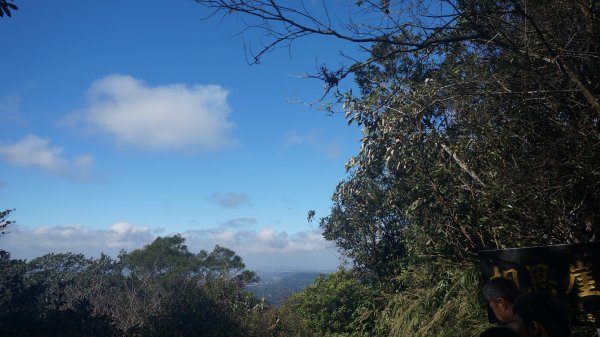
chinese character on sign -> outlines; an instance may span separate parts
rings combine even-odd
[[[535,291],[540,290],[545,290],[550,292],[551,294],[556,295],[557,293],[557,282],[553,280],[548,279],[549,270],[549,266],[546,264],[539,264],[531,266],[527,266],[530,278],[531,286],[531,290]]]
[[[579,297],[596,296],[600,296],[600,292],[596,288],[595,281],[592,274],[592,263],[588,262],[576,261],[575,265],[570,265],[569,272],[570,270],[570,275],[569,286],[567,292],[568,294],[572,291],[575,284],[576,284],[578,289],[577,296]]]
[[[493,275],[489,279],[500,278],[500,277],[512,280],[514,284],[518,287],[519,287],[518,276],[518,272],[515,268],[511,268],[504,270],[500,270],[498,266],[493,266]]]

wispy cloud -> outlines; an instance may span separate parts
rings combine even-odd
[[[323,135],[324,131],[320,129],[314,129],[306,132],[300,132],[296,130],[291,130],[284,134],[283,139],[283,143],[286,147],[299,146],[309,146],[314,148],[328,158],[333,160],[338,159],[341,155],[342,150],[338,142],[326,139]]]
[[[253,218],[235,218],[237,219],[232,219],[225,222],[220,225],[224,227],[235,228],[240,228],[249,227],[258,223],[257,219]]]
[[[342,156],[342,151],[341,146],[337,143],[330,143],[324,148],[324,152],[326,156],[330,159],[334,160],[340,158],[341,154]]]
[[[96,80],[89,89],[87,106],[77,116],[76,121],[80,121],[96,130],[112,136],[119,143],[146,150],[218,150],[236,143],[230,134],[234,125],[228,118],[230,110],[227,101],[228,92],[219,85],[200,85],[188,86],[184,84],[170,84],[151,87],[142,81],[130,76],[115,74]]]
[[[211,200],[221,206],[227,208],[236,208],[243,205],[250,205],[250,200],[247,194],[243,193],[241,194],[230,192],[225,194],[219,193],[213,193],[210,197]]]
[[[314,145],[320,142],[321,135],[324,131],[322,130],[313,129],[313,130],[306,132],[300,132],[296,130],[292,130],[287,132],[284,136],[284,144],[287,146],[299,145],[303,145],[307,144]]]
[[[30,167],[35,167],[53,174],[81,177],[86,175],[94,163],[94,158],[90,155],[83,155],[77,156],[71,159],[66,159],[63,155],[63,147],[51,146],[49,140],[41,138],[35,135],[28,135],[16,143],[8,144],[0,144],[0,154],[7,163],[17,166]]]
[[[22,99],[22,94],[9,93],[0,96],[0,122],[23,123],[24,119],[20,112],[20,110]]]

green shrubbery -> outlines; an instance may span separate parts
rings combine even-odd
[[[383,336],[402,337],[428,337],[477,336],[489,325],[480,293],[479,271],[472,265],[457,265],[447,261],[439,261],[407,266],[393,281],[400,287],[390,293],[390,288],[363,281],[358,273],[341,269],[330,275],[323,277],[302,292],[291,297],[285,305],[294,309],[312,332],[312,336],[351,337]]]

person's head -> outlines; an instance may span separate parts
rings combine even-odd
[[[570,333],[569,328],[568,318],[564,308],[557,299],[544,292],[535,292],[523,295],[516,300],[513,306],[516,329],[520,336],[525,337],[568,337]]]
[[[513,321],[513,309],[512,305],[518,296],[519,292],[515,284],[510,280],[503,278],[495,278],[488,281],[483,288],[483,296],[498,321],[505,324]]]
[[[493,327],[488,329],[481,333],[479,337],[519,337],[519,336],[513,329],[506,327]]]

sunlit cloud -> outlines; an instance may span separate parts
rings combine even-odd
[[[228,118],[230,111],[227,100],[228,91],[217,85],[201,85],[169,84],[157,86],[151,86],[131,76],[115,74],[96,80],[89,89],[87,106],[80,112],[74,120],[113,137],[118,143],[146,150],[218,150],[232,145],[236,142],[230,134],[234,125]]]
[[[90,155],[82,155],[69,159],[65,158],[63,154],[63,147],[51,146],[49,140],[41,138],[35,135],[28,135],[16,143],[8,144],[0,144],[0,156],[8,163],[15,166],[28,167],[35,167],[50,173],[54,174],[80,177],[85,176],[94,164],[94,158]]]
[[[213,193],[210,197],[211,200],[216,203],[222,207],[227,208],[235,208],[239,207],[243,205],[250,205],[250,200],[247,194],[243,193],[236,193],[230,192],[225,194],[219,193]]]
[[[93,229],[79,224],[60,226],[43,226],[30,229],[12,225],[9,229],[9,233],[0,239],[2,249],[10,252],[13,257],[29,259],[52,252],[69,252],[80,253],[90,256],[99,256],[101,252],[115,257],[121,249],[130,250],[140,248],[151,242],[154,238],[149,227],[145,226],[138,226],[125,222],[120,222],[111,225],[106,229]]]

